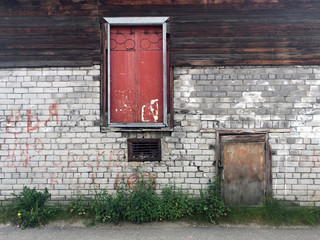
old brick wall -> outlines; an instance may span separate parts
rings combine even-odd
[[[194,166],[206,169],[202,164],[210,165],[207,160],[214,156],[214,150],[210,150],[210,146],[215,144],[215,130],[239,129],[244,130],[267,130],[272,158],[272,188],[274,196],[279,199],[292,200],[303,204],[320,205],[320,147],[319,143],[320,117],[320,68],[316,66],[293,66],[291,67],[223,67],[201,68],[175,68],[175,96],[174,101],[176,125],[173,135],[178,134],[182,135],[176,146],[174,151],[181,147],[180,153],[194,160]]]
[[[94,189],[108,189],[111,193],[123,179],[130,188],[137,180],[137,172],[142,172],[147,180],[155,178],[158,184],[169,183],[169,179],[173,177],[173,173],[168,171],[168,148],[163,141],[163,162],[159,163],[131,164],[127,163],[127,138],[142,137],[154,137],[158,138],[166,134],[158,133],[124,133],[111,131],[100,133],[100,65],[90,67],[70,68],[40,68],[0,69],[0,201],[4,202],[12,197],[11,193],[19,193],[24,186],[40,189],[47,187],[52,195],[53,200],[62,201],[78,194],[92,194]]]
[[[47,187],[57,201],[66,200],[78,193],[91,194],[94,189],[107,189],[112,192],[122,178],[129,187],[133,185],[137,178],[137,172],[143,173],[146,178],[155,178],[158,190],[168,184],[172,184],[196,194],[202,189],[206,188],[208,180],[214,176],[215,166],[216,131],[233,129],[252,130],[268,130],[269,143],[271,147],[272,162],[273,194],[280,199],[293,200],[303,204],[320,204],[320,183],[318,179],[320,172],[319,120],[320,94],[320,66],[260,67],[240,67],[174,68],[174,127],[171,132],[151,131],[124,131],[118,132],[111,129],[104,132],[100,132],[100,67],[96,65],[91,67],[65,68],[40,68],[0,69],[0,201],[10,200],[12,192],[19,193],[24,185],[41,189]],[[162,143],[162,162],[127,163],[127,138],[160,138]]]

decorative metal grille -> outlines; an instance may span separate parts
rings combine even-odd
[[[160,139],[128,139],[128,161],[161,161],[161,144]]]

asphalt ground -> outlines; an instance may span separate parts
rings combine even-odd
[[[320,228],[304,227],[294,227],[274,228],[259,226],[239,226],[221,225],[217,226],[211,225],[206,225],[200,226],[182,222],[166,223],[154,223],[137,225],[128,223],[117,225],[111,224],[107,224],[90,227],[86,227],[81,223],[66,224],[61,222],[51,224],[47,226],[39,228],[30,228],[23,230],[15,226],[7,225],[0,225],[0,240],[98,240],[102,239],[113,240],[151,240],[155,239],[166,240],[186,240],[190,239],[195,240],[205,240],[209,239],[220,240],[269,240],[293,240],[297,239],[302,240],[320,240]]]

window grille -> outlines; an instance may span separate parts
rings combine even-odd
[[[128,139],[128,161],[161,161],[161,144],[160,139]]]

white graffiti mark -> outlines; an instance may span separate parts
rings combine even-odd
[[[159,118],[159,103],[158,99],[153,99],[155,100],[151,100],[150,104],[151,112],[153,116],[155,122],[157,122]]]
[[[158,99],[154,99],[150,101],[150,104],[143,105],[141,111],[141,118],[142,122],[149,122],[152,120],[146,118],[145,116],[150,116],[151,114],[154,121],[155,122],[157,122],[159,118],[159,101]]]
[[[146,105],[143,105],[142,108],[141,112],[142,116],[141,120],[143,121],[141,122],[149,122],[150,120],[145,119],[144,115],[145,116]]]

